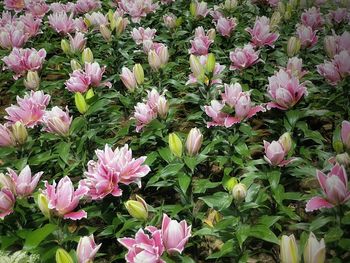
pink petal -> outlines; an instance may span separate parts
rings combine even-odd
[[[64,215],[64,219],[79,220],[83,218],[87,218],[87,213],[83,210],[81,210],[77,212],[71,212]]]
[[[310,212],[321,209],[322,208],[331,208],[334,206],[328,202],[328,201],[321,197],[317,196],[315,197],[314,197],[307,202],[305,210],[306,212]]]

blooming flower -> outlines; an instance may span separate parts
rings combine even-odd
[[[134,117],[136,120],[136,131],[139,132],[140,132],[143,127],[149,123],[154,119],[157,117],[157,112],[154,111],[148,104],[142,103],[137,103],[137,104],[134,108],[135,110]]]
[[[10,190],[6,188],[2,188],[0,191],[0,219],[4,219],[5,217],[13,212],[13,208],[16,200],[13,194]]]
[[[32,176],[32,173],[30,168],[28,165],[23,168],[19,175],[14,171],[8,167],[8,171],[9,175],[13,182],[15,189],[15,195],[21,197],[25,197],[31,195],[34,191],[43,173],[44,172],[39,172]]]
[[[48,207],[53,210],[61,217],[65,219],[79,220],[87,217],[87,213],[83,210],[75,212],[74,211],[78,205],[81,198],[87,194],[89,189],[87,187],[80,184],[76,190],[74,190],[74,187],[69,177],[65,175],[59,182],[57,186],[55,180],[51,186],[46,180],[45,183],[46,188],[42,193],[47,197],[49,202]]]
[[[130,15],[131,16],[131,20],[136,23],[139,23],[142,17],[146,17],[148,13],[154,12],[158,8],[158,4],[153,2],[152,0],[120,0],[119,5],[119,6],[125,13]]]
[[[285,156],[286,157],[288,153],[288,149],[285,149],[283,145],[280,141],[273,141],[270,143],[266,141],[264,141],[264,145],[265,153],[264,157],[265,161],[271,165],[272,166],[278,166],[282,167],[287,165],[295,159],[293,159],[285,160]]]
[[[121,148],[116,148],[114,151],[106,144],[104,150],[96,150],[96,154],[98,158],[97,162],[90,160],[88,163],[88,171],[84,173],[87,178],[81,184],[88,186],[90,190],[89,193],[92,199],[103,199],[106,195],[111,194],[115,196],[120,196],[122,192],[119,187],[118,183],[127,184],[135,183],[141,188],[141,178],[149,173],[150,169],[147,165],[141,165],[147,158],[144,156],[136,159],[132,158],[132,152],[126,144]]]
[[[66,89],[72,92],[78,92],[83,93],[87,91],[91,83],[91,77],[81,70],[74,70],[72,74],[70,74],[70,78],[65,82]]]
[[[272,98],[273,102],[269,102],[267,105],[267,109],[276,108],[283,110],[288,109],[292,107],[300,100],[303,95],[307,93],[306,87],[302,83],[300,84],[298,78],[290,74],[284,69],[280,69],[274,76],[268,78],[269,82],[268,91],[268,95]]]
[[[136,44],[139,45],[143,43],[143,42],[147,40],[151,40],[151,42],[154,38],[156,33],[156,29],[146,28],[140,27],[137,29],[138,28],[133,28],[131,35]]]
[[[21,11],[25,6],[25,4],[24,0],[4,0],[3,3],[4,1],[3,5],[4,3],[4,8],[8,10],[13,10],[17,12]]]
[[[49,15],[48,18],[49,23],[52,29],[53,28],[57,33],[66,34],[71,33],[75,31],[75,26],[73,18],[73,14],[72,13],[69,17],[65,12],[56,12],[54,13]]]
[[[29,36],[28,35],[25,31],[23,23],[15,23],[17,24],[11,23],[13,24],[8,24],[3,27],[0,27],[1,28],[0,37],[0,46],[5,49],[11,49],[14,47],[19,48],[23,46],[28,40]]]
[[[190,48],[189,53],[196,55],[207,55],[210,45],[214,42],[213,40],[209,38],[209,36],[205,34],[203,27],[199,27],[195,29],[195,39],[190,41],[191,45],[191,50]]]
[[[125,257],[126,262],[132,263],[143,262],[161,263],[165,263],[165,261],[161,259],[161,255],[163,254],[164,250],[164,246],[163,244],[161,231],[156,228],[151,226],[145,228],[146,232],[142,229],[139,229],[134,238],[119,238],[118,242],[128,249],[128,252]]]
[[[45,0],[25,0],[25,8],[35,17],[42,17],[49,11],[49,7],[45,2]]]
[[[230,52],[230,59],[232,63],[230,67],[231,70],[239,70],[247,68],[255,64],[259,61],[259,55],[260,51],[255,51],[252,45],[251,44],[247,44],[242,48],[236,48],[234,52]]]
[[[66,136],[70,133],[69,132],[70,125],[72,121],[72,117],[69,116],[69,111],[67,106],[65,111],[56,106],[51,109],[51,111],[46,111],[42,119],[42,121],[45,126],[45,130],[48,132],[60,135],[61,136]]]
[[[9,114],[5,117],[10,123],[14,123],[18,121],[22,123],[26,126],[31,128],[38,124],[38,123],[42,121],[42,116],[44,115],[46,107],[50,100],[50,95],[46,95],[41,91],[32,91],[26,94],[23,98],[17,97],[17,105],[12,105],[4,110]]]
[[[73,38],[70,34],[68,34],[69,36],[70,43],[69,41],[70,47],[70,51],[73,53],[79,53],[83,51],[85,47],[86,43],[86,38],[85,38],[83,33],[79,32],[76,32]]]
[[[251,40],[252,44],[259,47],[267,45],[273,47],[273,45],[278,38],[280,34],[270,32],[270,19],[264,16],[262,17],[257,17],[253,28],[247,28],[246,31],[250,33],[252,39]]]
[[[221,111],[224,108],[225,104],[221,102],[216,100],[212,100],[210,106],[204,106],[205,110],[205,112],[208,116],[212,118],[212,121],[207,123],[207,127],[216,126],[224,126],[227,128],[231,127],[234,124],[232,119],[234,118],[230,116],[230,115]]]
[[[302,13],[301,17],[301,21],[303,25],[311,27],[314,30],[319,28],[323,26],[324,20],[322,17],[322,15],[320,12],[319,8],[313,7],[309,9]]]
[[[314,46],[317,43],[318,39],[317,35],[316,34],[317,31],[315,31],[309,26],[302,25],[298,25],[296,31],[297,35],[301,42],[301,46],[306,48]]]
[[[210,11],[207,7],[207,3],[203,1],[199,2],[196,0],[192,3],[194,4],[194,9],[193,7],[194,14],[193,12],[194,17],[198,19],[206,17]]]
[[[75,12],[79,14],[82,14],[90,12],[98,9],[101,8],[101,2],[97,0],[78,0],[75,5]]]
[[[13,71],[17,74],[15,77],[16,78],[19,76],[23,75],[28,71],[35,71],[40,70],[44,61],[46,56],[46,52],[45,49],[41,49],[38,51],[33,48],[31,49],[22,49],[14,48],[8,56],[6,56],[2,59],[8,68]]]
[[[167,252],[172,253],[177,252],[181,254],[184,249],[187,242],[191,235],[191,226],[187,226],[187,222],[184,220],[179,223],[179,222],[175,220],[171,220],[166,214],[163,214],[163,216],[161,234],[164,246]]]
[[[96,245],[93,234],[89,235],[91,236],[85,236],[80,238],[77,248],[77,255],[78,263],[87,263],[92,262],[96,254],[100,248],[102,244]]]
[[[346,203],[350,198],[350,192],[348,189],[348,181],[346,171],[344,167],[337,164],[333,166],[330,172],[326,175],[322,172],[318,170],[316,172],[317,178],[320,185],[323,191],[325,197],[317,196],[312,198],[307,202],[305,211],[310,212],[324,208],[331,208],[337,205]]]
[[[230,18],[220,17],[217,22],[216,24],[216,28],[219,33],[223,36],[229,37],[230,36],[232,32],[235,28],[237,24],[236,19],[234,18]]]
[[[14,138],[11,132],[11,131],[6,125],[0,124],[0,147],[5,147],[14,146],[16,143]]]
[[[328,82],[332,85],[335,86],[341,81],[341,77],[336,66],[331,62],[327,61],[326,60],[323,64],[317,65],[317,71],[321,76],[325,77]]]

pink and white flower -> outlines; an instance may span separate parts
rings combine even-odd
[[[199,19],[201,18],[205,18],[208,14],[210,11],[211,10],[207,8],[207,3],[203,1],[199,2],[197,1],[199,0],[195,0],[194,3],[194,14],[195,18]]]
[[[77,92],[84,93],[88,90],[91,83],[91,77],[88,75],[82,70],[74,70],[73,73],[70,74],[70,78],[65,82],[66,89],[72,92]]]
[[[11,123],[15,123],[18,121],[22,123],[26,126],[31,128],[40,123],[45,112],[46,107],[50,100],[50,95],[45,95],[43,91],[32,91],[26,94],[23,98],[17,97],[17,105],[12,105],[4,110],[9,114],[5,118]]]
[[[268,89],[268,94],[273,101],[267,104],[267,109],[276,108],[283,110],[286,110],[292,107],[300,100],[302,96],[307,94],[307,90],[303,83],[300,83],[298,78],[290,74],[284,69],[280,69],[274,76],[268,78],[269,82]]]
[[[0,46],[5,49],[11,49],[14,47],[19,48],[23,46],[28,40],[29,39],[29,35],[25,32],[24,25],[23,23],[10,23],[3,26],[5,27],[0,27],[1,30],[0,35]]]
[[[195,39],[190,41],[191,45],[191,50],[190,48],[189,53],[196,55],[207,55],[210,46],[214,41],[207,35],[209,34],[206,35],[204,30],[203,27],[199,27],[195,29]]]
[[[137,104],[134,108],[135,110],[134,117],[136,120],[136,131],[139,132],[141,131],[143,127],[150,123],[153,119],[157,118],[157,112],[154,111],[148,104],[142,103],[137,103]]]
[[[49,11],[49,7],[45,2],[45,0],[25,0],[25,8],[35,17],[42,17]]]
[[[153,41],[154,38],[156,33],[156,29],[146,28],[140,27],[137,29],[138,28],[133,28],[131,35],[136,44],[139,45],[143,43],[145,41],[149,40]]]
[[[38,51],[33,48],[31,49],[22,49],[14,48],[8,56],[6,56],[2,59],[6,65],[9,69],[16,73],[16,76],[13,77],[16,78],[19,76],[23,75],[28,71],[36,71],[40,70],[44,61],[46,56],[46,52],[45,49],[41,49]]]
[[[241,70],[249,67],[255,64],[259,61],[259,55],[260,51],[255,51],[252,45],[251,44],[247,44],[242,48],[237,48],[232,52],[230,52],[230,59],[232,63],[230,67],[230,70]]]
[[[93,234],[89,235],[91,236],[85,236],[80,238],[77,248],[77,255],[78,263],[87,263],[92,262],[95,256],[100,248],[102,244],[96,245]]]
[[[317,34],[316,36],[317,31],[315,31],[309,26],[302,25],[298,25],[296,31],[297,35],[301,42],[301,46],[306,48],[314,46],[317,43],[318,39]]]
[[[48,201],[48,208],[53,210],[57,215],[66,219],[79,220],[83,218],[87,218],[87,213],[83,210],[75,212],[75,210],[79,204],[79,200],[87,194],[89,190],[86,186],[79,185],[77,189],[75,190],[72,182],[68,176],[64,176],[59,182],[57,186],[55,180],[51,186],[46,180],[45,183],[46,188],[42,193],[47,197]]]
[[[125,257],[126,262],[131,263],[145,262],[154,263],[166,263],[161,257],[165,249],[163,244],[161,231],[156,228],[151,226],[145,228],[146,232],[142,229],[139,229],[134,238],[119,238],[118,242],[128,249],[128,252]]]
[[[94,11],[101,8],[101,2],[98,0],[78,0],[75,5],[75,12],[78,14],[82,14],[87,13],[93,11]]]
[[[32,176],[32,173],[30,168],[27,164],[22,170],[19,175],[13,170],[9,168],[8,169],[8,174],[9,176],[12,180],[14,187],[14,194],[17,196],[22,197],[26,197],[31,195],[34,191],[43,173],[44,172],[39,172]]]
[[[97,162],[90,160],[88,163],[88,171],[84,173],[87,178],[81,183],[90,189],[89,194],[93,200],[104,198],[106,195],[111,194],[114,196],[120,196],[122,192],[118,184],[120,183],[128,185],[135,182],[141,188],[141,178],[149,173],[150,169],[147,165],[142,165],[147,158],[144,156],[136,159],[132,157],[132,153],[127,144],[121,148],[117,148],[113,151],[107,144],[104,150],[96,150],[96,154],[98,158]]]
[[[311,27],[314,30],[319,28],[323,26],[324,22],[324,18],[323,20],[322,15],[320,12],[319,8],[313,7],[311,8],[306,10],[306,11],[302,13],[301,17],[301,21],[303,25]]]
[[[282,143],[279,141],[272,141],[271,143],[264,140],[264,145],[265,153],[264,157],[265,161],[271,165],[272,166],[278,166],[282,167],[287,165],[295,159],[293,159],[286,160],[285,157],[286,157],[288,153],[287,149],[284,148]]]
[[[8,147],[16,145],[16,143],[11,131],[6,125],[0,124],[0,147]]]
[[[56,106],[51,109],[51,111],[46,111],[42,119],[42,121],[45,127],[45,131],[63,136],[68,136],[69,134],[69,130],[71,122],[73,117],[70,117],[68,107],[66,107],[66,111],[64,111],[60,108]]]
[[[153,3],[153,0],[120,0],[119,4],[119,8],[121,8],[125,13],[130,15],[131,16],[131,20],[136,23],[139,23],[142,17],[146,17],[149,13],[155,12],[155,11],[158,7],[158,3]]]
[[[331,62],[327,61],[326,60],[323,64],[317,65],[317,72],[327,80],[331,85],[335,86],[341,81],[341,77],[336,66]]]
[[[222,17],[217,20],[216,27],[217,31],[223,36],[228,37],[230,36],[237,25],[237,22],[235,18],[228,18]]]
[[[247,28],[246,31],[250,33],[251,37],[251,41],[254,46],[258,46],[259,47],[267,45],[271,47],[274,47],[274,43],[275,43],[279,36],[279,34],[277,33],[269,32],[271,31],[270,26],[270,22],[269,18],[268,18],[264,16],[260,17],[257,17],[253,28]]]
[[[52,28],[58,33],[66,35],[65,34],[71,33],[75,31],[75,24],[73,18],[73,14],[70,14],[68,17],[67,13],[63,12],[56,12],[54,13],[49,15],[48,18],[49,23],[51,27]]]
[[[168,252],[171,254],[177,252],[181,254],[185,247],[188,240],[191,236],[191,226],[188,226],[186,221],[184,219],[180,222],[171,219],[165,214],[163,214],[162,226],[161,231],[163,243],[166,250]]]
[[[6,188],[2,188],[0,191],[0,219],[3,219],[8,215],[12,213],[13,213],[13,208],[16,200],[13,194],[10,190]]]
[[[350,15],[349,14],[348,10],[345,8],[337,8],[336,10],[332,11],[328,14],[328,18],[332,21],[337,24],[340,24],[342,22],[349,22]]]
[[[24,9],[25,5],[25,1],[23,0],[5,0],[3,1],[4,7],[5,9],[9,10],[13,10],[17,12],[18,12]]]
[[[321,171],[317,170],[316,175],[319,183],[324,193],[324,197],[318,196],[311,198],[307,203],[305,208],[306,212],[310,212],[324,208],[331,208],[340,204],[345,204],[350,198],[350,192],[348,189],[348,181],[346,171],[344,167],[337,164],[333,166],[330,172],[326,175]]]
[[[82,52],[85,47],[86,43],[86,39],[84,34],[80,32],[76,32],[73,38],[72,35],[68,34],[69,36],[70,51],[73,53],[78,53]]]

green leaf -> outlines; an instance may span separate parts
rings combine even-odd
[[[250,230],[249,236],[255,237],[266,241],[272,243],[279,245],[279,240],[273,232],[265,225],[254,225]]]
[[[185,174],[185,173],[181,173],[178,175],[178,179],[179,185],[183,193],[186,194],[186,192],[191,182],[191,177]]]
[[[213,259],[220,258],[232,252],[233,252],[234,248],[234,242],[231,238],[231,240],[226,241],[220,249],[220,251],[212,254],[205,259]]]
[[[233,198],[232,196],[225,192],[216,192],[215,194],[208,196],[200,197],[198,198],[202,200],[211,208],[212,208],[216,209],[220,211],[227,208],[231,205]]]
[[[66,142],[61,142],[56,146],[57,152],[58,153],[60,158],[67,164],[68,164],[70,149],[71,144]]]
[[[212,182],[208,179],[195,179],[194,181],[193,179],[193,184],[194,188],[193,192],[196,193],[205,193],[207,189],[211,189],[216,187],[220,185],[222,183],[220,182]]]
[[[49,235],[53,232],[58,229],[57,225],[51,224],[46,224],[46,225],[40,228],[35,230],[27,235],[24,245],[23,249],[26,250],[30,250],[34,249]]]
[[[332,242],[339,241],[343,235],[344,232],[343,231],[340,227],[333,227],[329,229],[329,230],[325,235],[325,239],[326,243],[330,243]]]

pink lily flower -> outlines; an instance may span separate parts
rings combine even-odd
[[[9,168],[8,167],[8,171],[9,175],[13,182],[15,189],[15,195],[21,197],[26,197],[31,195],[34,191],[43,173],[44,172],[39,172],[32,176],[32,173],[30,168],[27,164],[20,173],[19,175],[13,170]]]
[[[57,186],[55,180],[51,186],[46,180],[45,183],[46,188],[42,193],[47,197],[49,202],[48,207],[56,212],[59,216],[65,218],[63,219],[79,220],[83,218],[87,218],[87,213],[83,210],[78,211],[76,212],[74,211],[79,204],[79,200],[87,194],[89,190],[86,186],[79,185],[76,191],[69,177],[65,175],[59,182]]]
[[[326,176],[323,172],[317,170],[316,174],[318,181],[323,191],[325,197],[317,196],[310,199],[307,203],[305,208],[306,212],[310,212],[324,208],[331,208],[340,204],[345,204],[350,198],[350,192],[348,189],[348,181],[346,171],[344,167],[336,164]]]
[[[161,231],[156,228],[152,226],[146,227],[146,234],[143,229],[139,229],[134,238],[119,238],[118,242],[129,250],[125,257],[126,262],[131,263],[145,262],[154,263],[167,263],[160,258],[164,251],[164,247],[162,239],[162,235]]]

